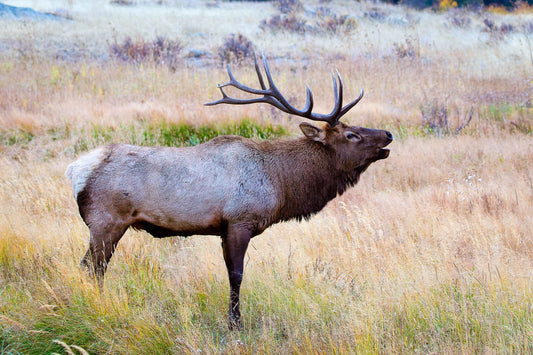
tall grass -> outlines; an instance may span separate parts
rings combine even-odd
[[[25,353],[62,352],[55,339],[85,348],[88,352],[140,353],[163,352],[166,348],[175,353],[214,352],[340,352],[530,352],[532,343],[531,312],[531,266],[533,247],[529,235],[532,227],[529,217],[533,190],[528,179],[528,136],[505,135],[496,145],[483,139],[464,136],[452,138],[409,138],[397,145],[391,161],[371,168],[358,187],[350,191],[309,222],[279,224],[253,240],[248,254],[243,293],[244,332],[230,334],[225,323],[228,288],[218,237],[156,240],[140,232],[128,231],[111,263],[103,296],[76,267],[86,245],[87,231],[78,217],[67,183],[59,179],[65,159],[54,162],[36,160],[30,165],[3,157],[3,186],[2,249],[2,319],[4,347]],[[447,152],[443,147],[451,144],[457,147]],[[477,147],[472,153],[466,147]]]
[[[339,353],[533,353],[532,305],[533,301],[533,210],[531,72],[524,33],[511,33],[502,38],[492,38],[480,28],[484,15],[471,14],[470,26],[446,28],[449,14],[422,13],[399,7],[364,3],[356,9],[341,1],[332,1],[333,11],[356,15],[359,27],[350,35],[269,34],[257,32],[260,21],[275,13],[271,4],[220,3],[220,8],[191,5],[117,7],[104,2],[71,1],[70,6],[74,21],[65,23],[11,23],[0,34],[18,45],[4,51],[0,61],[0,354],[85,353],[231,353]],[[343,120],[351,124],[389,129],[395,136],[390,157],[371,166],[358,184],[309,221],[278,224],[253,239],[247,254],[242,294],[243,331],[229,332],[226,322],[229,288],[218,236],[155,239],[142,232],[127,231],[111,261],[103,293],[77,268],[87,246],[88,230],[81,220],[63,170],[77,155],[98,145],[121,142],[146,145],[192,145],[220,134],[237,134],[257,139],[287,139],[298,134],[297,121],[266,106],[203,107],[219,95],[215,85],[227,79],[217,60],[187,60],[173,69],[153,64],[128,64],[99,57],[117,37],[150,38],[157,27],[157,35],[181,34],[186,49],[202,47],[213,53],[228,33],[242,33],[267,50],[275,82],[292,102],[303,107],[306,82],[313,90],[317,112],[330,112],[333,99],[328,67],[337,67],[344,78],[346,97],[355,97],[363,86],[366,98]],[[446,109],[451,128],[473,108],[473,121],[456,136],[438,136],[424,122],[420,107],[433,102]],[[80,44],[81,40],[91,52],[72,62],[46,52]],[[233,66],[234,75],[249,86],[257,82],[251,65]],[[184,38],[198,30],[207,32],[203,45]],[[148,11],[154,15],[134,28],[128,20]],[[412,44],[413,54],[401,55],[395,48]],[[505,15],[517,21],[531,21],[529,14]],[[378,11],[386,17],[379,21],[364,12]],[[216,35],[210,25],[224,18]],[[57,3],[42,1],[39,6],[55,7]],[[52,33],[59,43],[48,46]],[[113,16],[115,31],[106,21]]]

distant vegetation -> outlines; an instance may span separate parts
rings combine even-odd
[[[154,41],[150,42],[140,39],[134,41],[131,37],[127,37],[123,42],[119,43],[115,42],[109,46],[110,50],[110,54],[112,58],[125,62],[130,62],[138,64],[145,63],[153,63],[157,65],[164,65],[175,71],[183,46],[178,40],[172,40],[159,36]]]
[[[502,7],[511,12],[514,9],[521,9],[527,6],[533,6],[533,0],[382,0],[383,2],[397,5],[402,4],[420,9],[425,8],[431,8],[440,9],[452,7],[466,7],[475,8],[488,7],[486,8],[495,7]]]

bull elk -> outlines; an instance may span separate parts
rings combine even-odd
[[[301,138],[273,141],[256,141],[237,136],[220,136],[194,147],[145,147],[122,144],[114,144],[92,150],[68,166],[66,173],[71,183],[80,214],[90,231],[89,247],[80,265],[96,278],[101,289],[106,268],[119,241],[129,227],[146,231],[156,238],[197,235],[220,235],[222,240],[222,249],[230,283],[229,312],[229,328],[240,327],[239,294],[243,273],[244,256],[251,238],[260,234],[272,224],[293,219],[306,219],[318,212],[330,201],[358,182],[360,175],[374,162],[388,157],[390,150],[384,149],[393,139],[391,132],[346,125],[338,120],[361,100],[363,92],[353,101],[342,107],[343,83],[338,72],[333,77],[335,104],[330,114],[313,113],[313,94],[307,85],[307,101],[303,110],[298,110],[289,103],[274,84],[266,58],[262,57],[268,88],[256,60],[255,67],[261,89],[254,89],[236,81],[228,65],[229,82],[218,86],[223,98],[205,105],[269,103],[284,112],[312,120],[325,122],[324,128],[303,122],[299,126],[303,134]],[[229,86],[257,96],[249,99],[239,99],[228,96],[224,89]]]

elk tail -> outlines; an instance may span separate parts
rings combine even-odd
[[[78,193],[84,189],[88,180],[94,171],[105,158],[105,147],[101,147],[93,150],[79,158],[68,166],[65,175],[71,182],[74,196],[76,200]]]

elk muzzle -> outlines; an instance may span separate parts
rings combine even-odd
[[[390,150],[388,149],[382,149],[385,147],[390,144],[393,140],[393,135],[388,131],[384,131],[383,129],[384,138],[384,142],[382,146],[377,149],[377,160],[385,159],[389,156]]]

